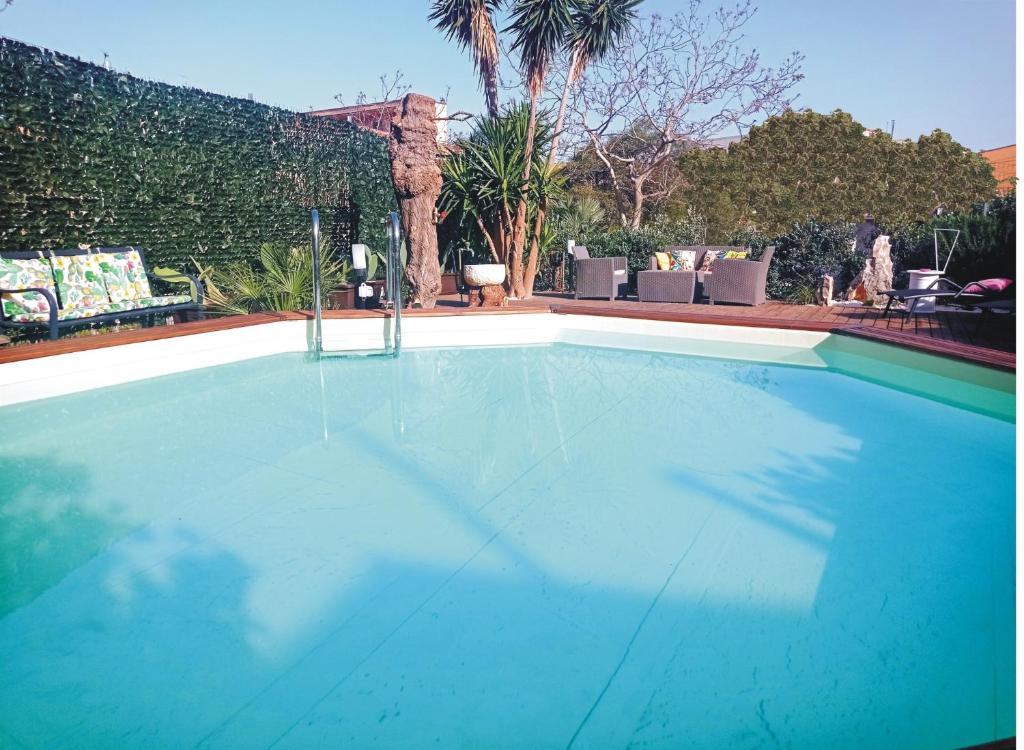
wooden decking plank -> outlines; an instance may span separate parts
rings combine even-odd
[[[978,317],[964,313],[943,311],[932,316],[918,316],[916,335],[913,321],[905,325],[899,312],[888,322],[879,309],[861,307],[796,305],[774,301],[755,307],[704,304],[642,303],[636,301],[574,300],[568,295],[541,293],[528,300],[510,302],[507,307],[495,308],[470,307],[460,304],[457,296],[442,297],[437,308],[430,310],[403,310],[403,316],[498,315],[550,311],[558,313],[793,330],[832,331],[851,329],[875,332],[881,338],[892,336],[892,342],[910,346],[916,341],[921,347],[933,349],[961,345],[969,347],[972,356],[978,352],[992,351],[999,362],[1015,344],[1013,333],[1016,318],[1001,318],[988,321],[977,341],[972,340]],[[312,320],[310,312],[286,312],[223,317],[179,324],[0,348],[0,363],[188,335],[285,320]],[[383,311],[323,311],[326,319],[368,318],[392,315]],[[1005,327],[1011,326],[1008,337]]]

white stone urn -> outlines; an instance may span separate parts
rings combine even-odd
[[[469,286],[480,287],[495,285],[499,285],[504,282],[506,274],[506,267],[502,264],[472,264],[464,266],[463,271],[464,280]]]

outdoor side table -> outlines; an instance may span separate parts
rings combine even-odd
[[[941,271],[929,269],[909,270],[909,289],[926,289],[935,287],[941,275]],[[935,313],[935,297],[920,297],[910,303],[908,310],[914,313]]]
[[[659,302],[692,303],[696,281],[696,271],[673,271],[648,270],[637,272],[637,290],[639,302]]]

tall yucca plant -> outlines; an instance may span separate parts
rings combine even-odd
[[[509,4],[509,20],[503,31],[511,36],[510,52],[517,56],[529,99],[518,196],[514,203],[510,226],[501,230],[510,232],[507,256],[503,259],[509,270],[509,291],[513,296],[529,297],[532,293],[547,200],[541,196],[538,210],[530,210],[530,186],[536,160],[539,98],[552,63],[561,52],[569,52],[570,65],[554,131],[545,145],[549,153],[543,165],[546,176],[554,175],[560,131],[563,127],[569,92],[590,62],[602,56],[620,40],[635,18],[635,9],[642,0],[434,0],[430,17],[436,27],[465,49],[470,50],[484,86],[490,118],[497,117],[497,75],[499,47],[493,24],[493,14]],[[528,213],[533,217],[533,232],[527,237]]]
[[[496,118],[499,114],[498,83],[499,45],[492,15],[501,9],[502,0],[434,0],[429,18],[449,41],[455,41],[462,50],[469,50],[481,82],[489,116]]]
[[[557,169],[548,169],[540,155],[551,139],[551,128],[542,118],[535,129],[535,141],[542,148],[534,150],[530,181],[524,185],[522,179],[529,125],[529,109],[522,104],[507,109],[499,118],[484,117],[476,122],[473,133],[444,162],[440,207],[456,221],[469,222],[480,234],[487,245],[494,262],[510,265],[512,246],[512,232],[516,209],[523,192],[528,195],[528,213],[532,216],[540,202],[560,195],[563,181]],[[510,273],[507,283],[510,293],[512,277]]]
[[[569,94],[591,61],[600,59],[619,42],[636,20],[636,9],[642,0],[574,0],[566,43],[569,54],[569,67],[566,72],[565,81],[546,163],[547,168],[553,168],[557,160],[559,140],[564,127]],[[527,296],[532,294],[540,253],[543,247],[542,233],[548,204],[547,200],[542,199],[535,214],[524,281]]]
[[[521,184],[522,191],[518,201],[513,228],[510,267],[512,277],[511,292],[514,297],[529,297],[532,293],[532,283],[527,285],[526,270],[531,262],[535,266],[537,261],[532,257],[524,268],[528,195],[527,191],[533,160],[539,99],[551,62],[566,43],[571,31],[571,0],[519,0],[512,9],[509,23],[505,30],[512,35],[511,51],[518,54],[529,97],[529,118],[525,146],[525,157]]]

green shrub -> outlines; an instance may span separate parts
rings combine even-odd
[[[788,233],[772,238],[747,230],[736,231],[730,239],[729,244],[750,246],[758,251],[769,245],[775,245],[774,256],[768,271],[767,294],[771,299],[806,299],[808,287],[812,287],[826,274],[833,276],[837,290],[844,290],[863,265],[863,259],[853,251],[855,224],[848,222],[826,223],[810,220],[796,224]],[[760,253],[755,251],[753,258],[759,257]]]
[[[207,304],[214,309],[229,314],[243,314],[267,311],[282,311],[312,309],[314,300],[313,287],[314,265],[311,252],[304,247],[289,247],[284,245],[265,243],[259,249],[258,262],[237,261],[218,268],[204,267],[200,261],[196,263],[207,292]],[[339,261],[327,259],[327,253],[321,258],[320,271],[323,291],[330,290],[346,279],[352,269],[347,260]]]
[[[935,263],[934,237],[933,230],[937,228],[959,229],[961,233],[947,270],[948,276],[962,283],[974,280],[997,277],[1016,278],[1015,196],[1014,192],[984,205],[978,206],[969,212],[941,216],[927,223],[918,223],[890,230],[896,279],[898,285],[906,282],[906,271],[919,268],[932,268]],[[940,268],[945,264],[952,236],[940,236],[939,255]]]
[[[707,228],[706,221],[699,215],[691,212],[681,219],[653,221],[637,230],[625,228],[607,232],[595,224],[583,229],[581,234],[571,236],[564,230],[557,232],[552,244],[552,251],[544,258],[539,277],[544,283],[544,288],[550,288],[554,271],[561,259],[561,253],[569,239],[574,239],[578,245],[585,246],[592,257],[626,256],[632,284],[635,288],[635,274],[639,271],[648,269],[650,255],[666,246],[704,244]],[[571,280],[572,264],[570,260],[567,264],[567,274]]]
[[[972,211],[942,216],[930,221],[895,227],[881,227],[890,237],[894,270],[894,287],[906,286],[908,270],[934,267],[934,228],[960,228],[961,234],[947,272],[948,276],[963,283],[983,278],[1002,277],[1015,278],[1015,193],[976,207]],[[864,259],[853,251],[855,224],[851,222],[825,222],[809,220],[795,225],[788,233],[773,237],[745,228],[737,229],[729,238],[729,244],[749,246],[757,250],[773,244],[776,249],[769,271],[767,291],[770,298],[793,301],[805,301],[824,274],[833,275],[837,293],[845,290],[864,264]],[[940,237],[939,263],[944,265],[951,238]]]

